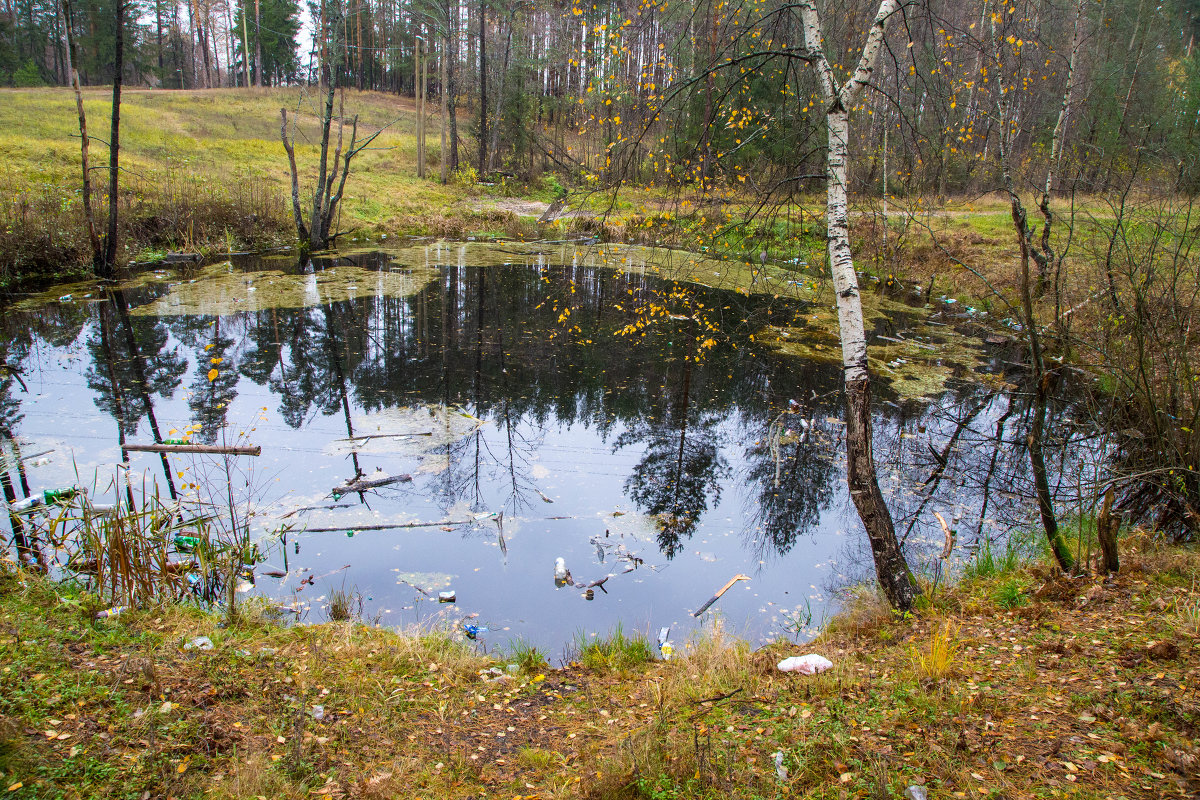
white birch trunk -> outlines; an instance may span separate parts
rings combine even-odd
[[[1072,100],[1074,77],[1078,53],[1081,46],[1081,21],[1083,9],[1083,0],[1077,0],[1074,19],[1071,50],[1069,56],[1065,89],[1052,137],[1050,160],[1045,181],[1043,202],[1048,204],[1048,199],[1054,188],[1054,182],[1060,161],[1065,128]]]
[[[862,304],[849,241],[847,188],[849,113],[870,79],[888,18],[897,9],[897,0],[882,0],[853,75],[839,87],[832,68],[824,52],[815,0],[801,0],[800,8],[807,55],[816,72],[824,101],[828,135],[827,156],[827,245],[837,305],[845,382],[847,473],[848,489],[869,538],[878,579],[890,605],[902,611],[910,610],[920,590],[912,576],[895,534],[894,523],[878,485],[872,450],[871,392]]]
[[[849,114],[845,109],[839,108],[826,115],[828,133],[827,170],[827,234],[830,265],[837,305],[844,375],[847,383],[868,379],[867,347],[861,298],[849,242],[848,221],[847,165],[849,124]]]

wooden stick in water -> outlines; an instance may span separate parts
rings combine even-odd
[[[940,558],[943,560],[949,557],[953,549],[956,539],[955,534],[949,527],[942,515],[934,511],[934,515],[937,519],[944,533],[945,539],[944,548]]]
[[[368,434],[338,439],[334,441],[349,442],[385,438],[399,438],[419,436],[433,436],[433,431],[428,431],[424,432],[395,433],[389,434]]]
[[[746,581],[750,580],[749,576],[738,574],[733,577],[697,610],[693,614],[694,617],[698,617],[703,613],[711,606],[738,581]]]
[[[337,527],[324,527],[306,528],[303,532],[307,533],[355,531],[402,529],[449,526],[471,524],[472,520],[443,520],[432,522],[393,523],[356,525],[345,525]]]
[[[335,495],[335,500],[344,495],[381,487],[400,482],[411,482],[413,476],[406,474],[391,476],[385,476],[378,478],[364,478],[349,481],[341,486],[332,489],[331,494]]]

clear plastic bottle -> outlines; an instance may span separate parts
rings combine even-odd
[[[30,511],[45,505],[44,497],[35,495],[19,500],[15,500],[9,504],[9,512],[18,514]]]

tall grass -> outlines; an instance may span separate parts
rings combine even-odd
[[[51,540],[60,525],[65,535],[56,542],[69,554],[64,568],[80,576],[110,603],[130,606],[179,599],[189,591],[186,574],[199,568],[196,562],[175,560],[174,536],[186,532],[176,521],[177,506],[163,501],[155,491],[146,497],[141,507],[122,506],[114,513],[97,513],[86,495],[80,501],[78,524],[67,530],[70,507],[62,508],[49,533]]]
[[[505,660],[518,666],[523,673],[530,673],[541,671],[549,665],[549,661],[545,652],[536,646],[517,638],[508,645],[505,651]]]
[[[968,579],[986,579],[1008,574],[1017,570],[1022,564],[1035,559],[1043,554],[1044,547],[1039,548],[1040,538],[1023,531],[1014,530],[1009,533],[1002,546],[990,539],[981,540],[977,545],[973,558],[966,564],[964,577]]]
[[[293,241],[294,228],[280,191],[264,180],[246,176],[218,179],[198,173],[166,170],[158,175],[135,179],[122,188],[118,212],[121,261],[131,262],[168,251],[208,252],[235,249],[255,249]],[[79,276],[88,272],[91,256],[84,214],[77,186],[66,184],[43,183],[24,187],[0,199],[0,289]],[[102,193],[93,200],[99,226],[104,225],[99,212],[108,205]]]
[[[915,673],[922,678],[936,681],[953,675],[959,667],[959,657],[962,645],[957,636],[957,631],[948,620],[940,629],[934,631],[926,642],[910,645],[910,657]]]
[[[361,592],[352,587],[347,589],[344,584],[340,588],[331,590],[327,610],[328,618],[333,621],[350,621],[361,617],[363,609],[363,598]]]

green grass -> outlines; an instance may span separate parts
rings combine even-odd
[[[1027,600],[1024,587],[1021,581],[1015,578],[1009,578],[998,584],[993,594],[993,598],[1000,609],[1011,610],[1025,604]]]
[[[536,646],[518,638],[507,645],[503,652],[505,661],[518,665],[522,673],[531,674],[540,672],[549,666],[549,661],[545,652]]]
[[[1021,531],[1011,531],[1006,538],[1003,545],[988,539],[979,542],[974,555],[966,564],[964,577],[969,580],[987,579],[1010,574],[1026,563],[1043,554],[1043,549],[1038,547],[1034,535]]]
[[[582,632],[576,636],[576,645],[578,652],[577,660],[587,668],[601,670],[625,670],[653,660],[654,656],[648,637],[640,633],[626,635],[622,625],[618,624],[610,633],[604,636],[590,637]]]
[[[1193,675],[1200,653],[1195,624],[1200,553],[1134,533],[1125,540],[1127,571],[1108,581],[1055,578],[1037,552],[1010,571],[949,586],[921,614],[902,619],[852,610],[860,622],[831,626],[804,649],[827,654],[836,667],[817,677],[780,674],[774,664],[796,648],[783,642],[757,651],[714,627],[668,662],[649,662],[646,638],[617,630],[579,645],[580,666],[490,680],[490,665],[448,632],[405,635],[356,624],[280,627],[247,606],[232,625],[187,606],[150,606],[104,620],[93,619],[104,599],[0,564],[0,789],[21,784],[9,797],[274,797],[289,800],[326,796],[675,798],[894,797],[921,780],[932,796],[1151,797],[1150,786],[1182,794],[1190,775],[1179,757],[1195,751]],[[1013,609],[996,601],[1003,591],[1052,582],[1059,595],[1028,595]],[[1145,655],[1151,643],[1176,643],[1179,655],[1161,660]],[[181,647],[196,634],[210,636],[216,649],[201,654]],[[789,771],[786,783],[775,776],[775,752]]]
[[[122,255],[127,261],[169,250],[218,250],[259,247],[293,241],[287,162],[280,139],[280,107],[299,119],[296,141],[303,199],[314,186],[319,143],[314,92],[299,89],[182,91],[126,90],[122,100]],[[32,274],[45,279],[61,278],[62,267],[85,264],[88,247],[79,198],[80,153],[74,94],[66,88],[0,90],[0,180],[5,181],[6,195],[0,207],[0,281],[11,285]],[[480,207],[481,188],[459,184],[440,185],[436,158],[431,161],[429,179],[416,178],[414,120],[411,101],[387,94],[347,92],[346,113],[359,115],[360,134],[391,126],[354,161],[341,208],[340,228],[368,233],[457,235],[471,227],[499,223],[510,233],[522,226],[515,220]],[[95,88],[83,91],[90,132],[107,131],[109,92]],[[107,165],[108,149],[100,139],[93,140],[90,156],[94,167]],[[98,217],[105,203],[103,180],[95,179],[94,198]]]

